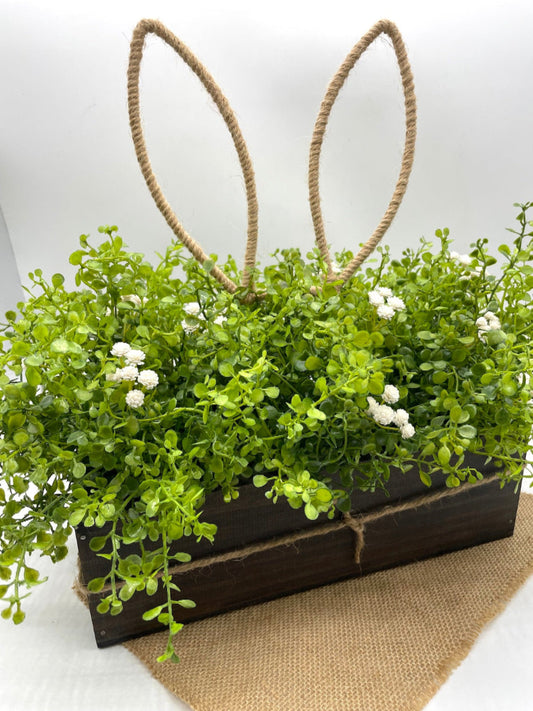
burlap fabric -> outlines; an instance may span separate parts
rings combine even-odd
[[[156,664],[155,659],[165,646],[166,634],[157,634],[126,643],[128,647],[169,690],[189,704],[196,711],[418,711],[424,707],[453,670],[467,654],[484,625],[495,616],[533,571],[533,496],[522,495],[514,537],[432,559],[321,588],[188,625],[179,636],[180,665]]]

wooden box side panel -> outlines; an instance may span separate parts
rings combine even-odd
[[[519,498],[510,485],[501,490],[498,481],[478,487],[467,488],[455,496],[414,509],[401,511],[367,524],[365,534],[365,542],[360,565],[354,562],[354,533],[346,527],[325,535],[305,538],[293,544],[276,547],[239,559],[211,565],[182,574],[176,573],[173,579],[186,597],[195,599],[197,608],[179,611],[180,621],[190,621],[344,579],[512,535]],[[89,595],[89,602],[97,644],[102,647],[162,629],[158,622],[142,622],[142,610],[164,603],[164,594],[162,590],[150,598],[141,592],[129,601],[121,615],[113,617],[96,613],[99,595]]]
[[[329,520],[322,514],[316,522],[306,518],[303,509],[293,510],[283,498],[275,504],[265,497],[265,490],[247,484],[240,487],[240,497],[226,504],[220,491],[209,494],[203,509],[202,519],[218,526],[214,543],[205,540],[197,543],[192,536],[173,543],[172,552],[182,551],[188,553],[195,559],[241,548],[252,543],[269,540],[274,537],[309,528],[313,528]],[[428,492],[427,488],[420,479],[418,470],[414,468],[405,474],[396,468],[392,470],[387,493],[382,491],[368,492],[357,490],[352,493],[352,513],[364,513],[383,506],[397,503]],[[80,527],[76,531],[82,579],[84,585],[93,578],[106,576],[109,570],[109,562],[97,556],[90,550],[89,543],[92,536],[101,536],[106,529]],[[495,471],[494,467],[484,465],[484,457],[468,454],[464,465],[478,467],[487,477]],[[445,475],[436,473],[433,478],[432,490],[445,488]],[[124,546],[125,553],[139,553],[137,545]],[[147,549],[158,545],[145,541]],[[336,520],[341,519],[341,514],[336,512]],[[101,552],[110,552],[109,546]]]

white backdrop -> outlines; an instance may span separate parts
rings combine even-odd
[[[515,215],[512,202],[533,199],[531,122],[533,115],[533,6],[529,0],[448,0],[441,4],[411,0],[246,1],[98,0],[0,0],[0,200],[22,278],[32,268],[69,273],[67,258],[81,232],[95,234],[98,224],[117,224],[128,245],[151,256],[170,242],[170,232],[152,202],[137,166],[128,129],[125,80],[130,32],[141,17],[158,17],[198,55],[223,88],[237,114],[255,165],[260,206],[260,257],[263,262],[276,247],[311,245],[313,237],[306,188],[307,153],[314,120],[328,81],[351,47],[377,19],[388,17],[398,24],[409,51],[418,97],[419,128],[415,166],[406,198],[385,240],[397,250],[448,225],[463,251],[479,235],[499,243]],[[243,255],[246,210],[240,169],[224,124],[194,76],[156,39],[149,40],[142,77],[142,103],[152,162],[169,200],[186,227],[209,253]],[[36,592],[29,606],[30,618],[19,630],[6,623],[0,626],[0,686],[6,707],[15,711],[110,708],[184,708],[162,690],[119,648],[100,653],[94,648],[87,617],[67,588],[75,567],[72,558],[50,576],[63,586],[60,593],[52,581]],[[395,182],[402,150],[403,120],[402,96],[391,47],[382,39],[366,54],[347,84],[334,111],[324,151],[322,193],[328,238],[336,248],[356,245],[371,234],[387,204]],[[471,656],[429,705],[428,710],[528,711],[531,707],[529,688],[533,588],[532,581],[482,637]]]
[[[398,249],[448,225],[462,249],[481,235],[498,243],[514,220],[513,202],[531,199],[533,144],[530,133],[533,105],[531,90],[533,6],[529,1],[448,0],[437,5],[413,0],[333,1],[325,2],[214,0],[180,3],[169,0],[92,1],[58,0],[0,0],[0,199],[22,278],[37,265],[49,272],[68,270],[67,257],[82,232],[95,234],[98,224],[117,224],[127,244],[150,255],[166,246],[172,235],[153,204],[136,163],[128,129],[125,80],[129,37],[140,17],[158,17],[193,50],[219,82],[235,110],[255,164],[260,206],[260,257],[263,262],[277,246],[311,246],[313,238],[306,188],[307,155],[312,128],[327,83],[353,44],[381,16],[395,20],[403,34],[413,68],[418,99],[419,127],[415,164],[408,192],[386,240]],[[148,143],[155,169],[168,198],[186,228],[210,253],[243,255],[246,210],[243,183],[233,146],[219,114],[196,78],[159,39],[150,38],[142,71],[142,105]],[[328,238],[336,248],[355,246],[370,235],[386,207],[396,179],[403,145],[403,105],[398,73],[390,44],[382,38],[367,52],[348,81],[333,112],[322,165],[322,194]]]

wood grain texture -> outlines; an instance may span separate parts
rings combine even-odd
[[[182,574],[176,573],[172,579],[182,589],[182,596],[196,601],[195,609],[179,609],[176,614],[180,621],[190,621],[336,581],[368,573],[512,535],[518,502],[513,485],[500,489],[499,481],[479,487],[467,487],[456,496],[414,509],[395,513],[366,525],[365,543],[360,566],[354,563],[354,533],[347,528],[253,554],[245,558],[210,565]],[[201,546],[192,541],[180,541],[178,550],[188,550],[195,558],[212,555],[306,528],[324,525],[325,517],[310,522],[300,510],[293,510],[283,500],[274,506],[261,491],[249,485],[242,487],[241,498],[226,505],[217,494],[211,495],[204,508],[205,520],[215,522],[219,527],[215,543]],[[165,602],[165,593],[161,589],[151,598],[140,592],[124,605],[124,611],[116,617],[97,613],[100,594],[89,594],[88,599],[97,645],[103,647],[162,629],[157,621],[146,622],[141,619],[142,611]],[[391,477],[390,494],[358,492],[354,494],[354,512],[361,513],[409,499],[427,491],[416,471]],[[77,534],[84,581],[97,576],[102,562],[87,546],[92,531],[80,528]],[[436,478],[435,488],[443,488],[444,476]],[[485,476],[494,472],[492,468],[482,467]]]

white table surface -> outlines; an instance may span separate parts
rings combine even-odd
[[[96,649],[89,615],[71,590],[76,568],[76,558],[73,544],[70,554],[64,561],[46,570],[50,581],[37,589],[26,603],[27,620],[19,627],[0,619],[0,709],[8,711],[93,711],[97,709],[139,711],[188,711],[189,707],[177,699],[155,680],[138,660],[120,645],[103,650]],[[533,656],[533,577],[518,592],[502,614],[485,628],[467,658],[453,674],[427,706],[425,711],[529,711],[533,708],[531,660]]]

